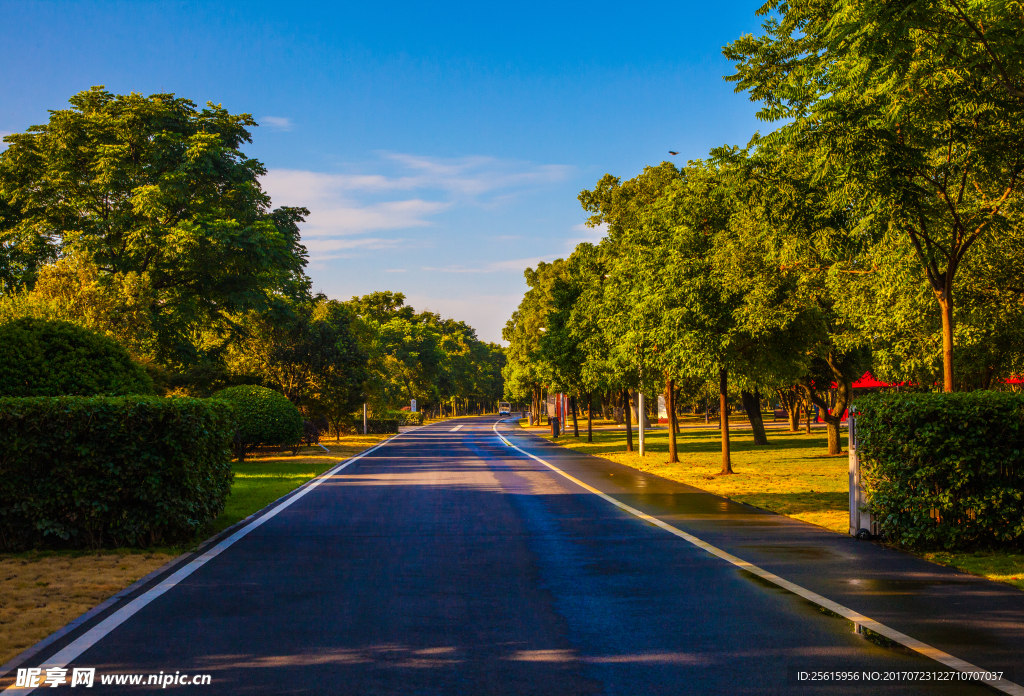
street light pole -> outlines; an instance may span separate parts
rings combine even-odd
[[[637,416],[638,424],[639,448],[639,453],[641,457],[645,455],[645,406],[644,393],[640,390],[638,397],[638,412]]]

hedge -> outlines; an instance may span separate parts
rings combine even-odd
[[[279,445],[290,446],[298,444],[303,436],[303,420],[299,411],[283,394],[264,387],[253,385],[241,385],[224,389],[215,393],[213,399],[227,401],[234,405],[237,424],[237,431],[235,437],[235,454],[238,459],[243,460],[247,450],[254,446],[265,445]]]
[[[1019,546],[1024,539],[1024,394],[981,391],[968,393],[919,393],[864,396],[857,401],[858,451],[863,463],[863,477],[874,517],[879,521],[883,535],[897,544],[918,549],[960,549]]]
[[[395,434],[399,432],[399,421],[396,419],[369,419],[366,421],[367,427],[367,434]],[[362,434],[362,422],[357,423],[358,432]]]
[[[151,379],[120,344],[91,330],[63,321],[51,321],[32,318],[23,318],[0,325],[0,397],[28,397],[74,395],[80,396],[105,395],[151,394],[154,390]]]
[[[209,400],[129,397],[66,397],[0,398],[0,548],[11,551],[48,546],[100,548],[188,542],[223,510],[233,477],[230,461],[230,446],[235,428],[231,405]]]

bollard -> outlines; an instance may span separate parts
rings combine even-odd
[[[559,419],[556,415],[549,418],[551,426],[551,433],[553,438],[557,438],[559,434]]]

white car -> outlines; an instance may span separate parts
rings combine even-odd
[[[510,416],[510,404],[505,402],[499,402],[499,416]]]

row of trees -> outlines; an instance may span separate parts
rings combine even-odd
[[[116,96],[99,87],[74,95],[69,109],[50,111],[50,122],[4,138],[8,148],[0,156],[0,323],[24,317],[68,320],[117,340],[146,368],[161,393],[206,396],[228,384],[263,384],[282,392],[308,416],[322,416],[339,430],[366,401],[377,415],[395,410],[415,399],[422,405],[492,403],[501,397],[503,354],[497,345],[481,342],[467,324],[408,307],[401,293],[380,292],[342,302],[312,293],[298,227],[309,211],[302,208],[274,207],[258,181],[265,167],[240,151],[256,122],[247,114],[233,115],[213,103],[204,108],[171,94]]]
[[[1003,378],[1024,372],[1024,227],[1021,223],[1024,168],[1024,15],[1019,3],[960,4],[954,0],[837,0],[766,4],[763,36],[745,36],[724,49],[738,67],[731,79],[761,105],[760,118],[785,124],[767,136],[755,135],[745,148],[723,147],[679,169],[666,161],[627,181],[608,175],[579,197],[592,226],[607,225],[608,234],[598,245],[581,244],[570,257],[525,272],[530,289],[505,329],[509,359],[505,380],[509,396],[528,399],[543,385],[577,394],[630,388],[676,395],[716,385],[722,407],[722,473],[729,473],[728,390],[776,392],[789,404],[799,395],[819,406],[829,430],[829,453],[840,453],[839,422],[852,397],[851,383],[869,367],[879,378],[950,390],[995,388]]]

